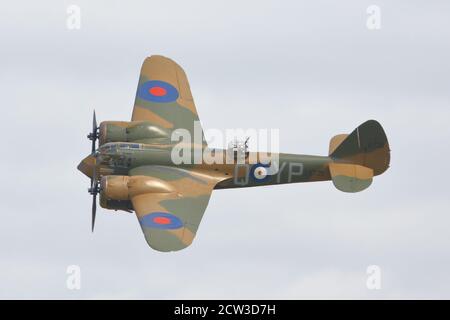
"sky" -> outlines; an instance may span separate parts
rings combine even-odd
[[[3,4],[0,25],[0,84],[3,140],[0,215],[0,298],[7,299],[252,299],[450,299],[449,172],[445,162],[449,157],[450,119],[450,3],[446,1],[254,1],[95,1],[41,1],[33,3],[20,0]],[[350,132],[367,119],[377,119],[384,127],[392,150],[390,170],[375,179],[370,189],[349,195],[336,190],[331,182],[324,182],[214,191],[193,245],[183,251],[167,254],[149,249],[134,215],[98,209],[95,233],[90,232],[91,198],[87,192],[89,180],[75,168],[91,149],[87,139],[94,107],[99,120],[130,120],[141,65],[146,56],[159,53],[177,61],[186,71],[204,130],[242,128],[279,129],[281,152],[326,155],[331,136]],[[71,4],[80,7],[80,29],[67,28],[67,9]],[[80,267],[80,289],[69,289],[67,267],[73,265]],[[380,29],[367,28],[368,8],[378,5]],[[378,266],[380,287],[367,286],[369,266]]]

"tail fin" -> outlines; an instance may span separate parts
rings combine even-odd
[[[390,158],[390,151],[388,141],[385,133],[381,125],[376,120],[369,120],[362,124],[349,135],[339,135],[332,138],[330,142],[330,156],[334,161],[330,166],[330,173],[334,184],[339,190],[347,192],[356,192],[364,190],[371,184],[373,176],[379,175],[386,171],[389,166]]]

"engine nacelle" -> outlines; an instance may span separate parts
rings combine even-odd
[[[163,180],[154,177],[142,176],[123,176],[109,175],[101,177],[100,194],[100,202],[101,206],[108,209],[125,210],[132,210],[131,198],[137,195],[149,193],[172,193],[176,191],[170,184]]]
[[[130,200],[128,183],[131,177],[127,176],[103,176],[101,180],[100,189],[102,194],[106,199],[115,200]]]
[[[129,122],[119,121],[105,121],[100,124],[99,135],[99,144],[102,145],[109,142],[141,142],[143,143],[160,142],[170,141],[171,132],[167,129],[157,126],[145,121],[133,121]]]

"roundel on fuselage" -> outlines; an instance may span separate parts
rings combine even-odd
[[[252,167],[250,172],[251,178],[255,181],[261,182],[264,181],[268,180],[270,177],[270,175],[268,173],[268,168],[271,166],[268,164],[263,164],[257,163],[259,164],[256,164]]]

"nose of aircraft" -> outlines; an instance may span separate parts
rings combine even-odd
[[[93,169],[95,164],[95,160],[93,154],[89,155],[81,161],[77,168],[78,168],[78,170],[85,174],[87,177],[92,178],[93,174]]]

